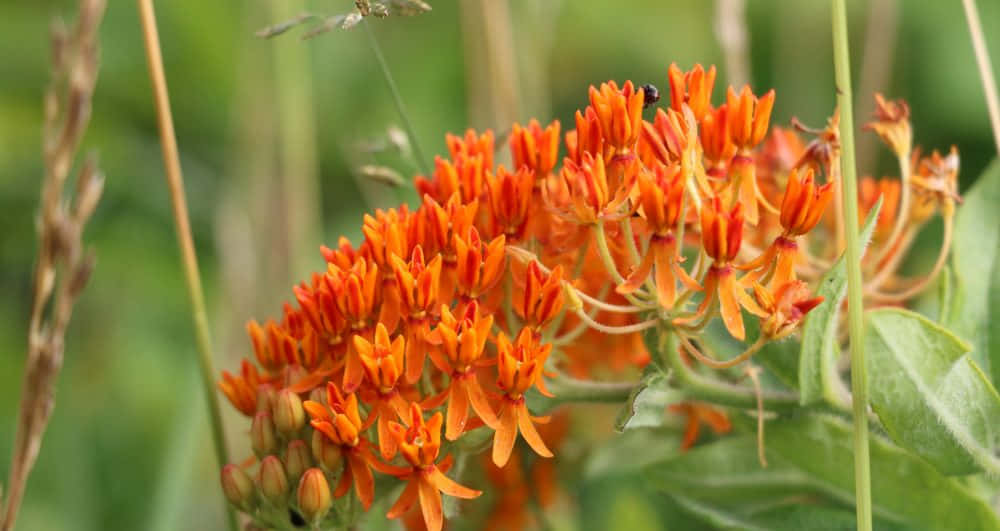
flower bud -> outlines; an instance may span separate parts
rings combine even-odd
[[[297,500],[300,513],[310,524],[315,524],[322,520],[332,505],[332,499],[329,485],[322,471],[317,468],[310,468],[303,475],[297,488]]]
[[[314,431],[311,443],[313,456],[319,465],[331,473],[335,473],[339,471],[342,463],[342,454],[340,448],[319,431]]]
[[[305,425],[305,412],[302,405],[302,402],[298,395],[290,390],[286,389],[278,393],[274,406],[273,414],[275,426],[279,432],[285,435],[291,435],[299,431]]]
[[[258,485],[263,498],[276,505],[284,505],[289,489],[289,484],[285,469],[279,458],[273,455],[269,455],[262,460],[258,474]]]
[[[312,457],[308,446],[305,441],[299,439],[289,442],[284,460],[285,470],[290,482],[294,483],[298,481],[306,469],[312,466]]]
[[[258,412],[271,412],[276,399],[276,390],[270,385],[259,385],[257,392],[257,408]]]
[[[221,484],[227,500],[235,506],[243,510],[251,510],[255,502],[255,492],[253,483],[247,475],[238,465],[232,464],[228,464],[222,468],[221,475]]]
[[[326,405],[327,403],[326,389],[321,386],[311,390],[309,396],[309,400],[322,404]]]
[[[255,453],[260,457],[275,453],[278,449],[274,423],[269,412],[263,411],[257,413],[254,418],[251,428],[251,437],[252,447]]]

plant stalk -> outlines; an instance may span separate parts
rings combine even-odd
[[[163,65],[154,8],[151,0],[138,0],[138,5],[158,122],[166,178],[172,202],[174,219],[195,329],[200,371],[211,423],[215,453],[220,467],[229,462],[227,448],[218,399],[215,388],[211,341],[202,287],[190,224],[177,145]],[[229,530],[237,531],[236,519],[232,509],[227,507],[226,512]]]
[[[375,35],[366,19],[362,23],[368,36],[370,46],[379,66],[405,130],[409,138],[418,167],[425,175],[429,176],[431,168],[420,147],[418,140],[401,96]]]
[[[1000,99],[987,48],[977,8],[974,0],[963,0],[963,4],[981,79],[986,99],[992,130],[998,153],[1000,153]]]
[[[858,202],[854,144],[854,127],[846,10],[845,0],[832,0],[832,27],[834,60],[838,107],[840,111],[840,130],[842,149],[841,191],[846,241],[846,258],[848,289],[848,316],[850,344],[854,426],[854,447],[857,527],[861,531],[872,531],[871,486],[867,415],[868,402],[867,371],[864,348],[863,293],[859,236],[858,231]]]

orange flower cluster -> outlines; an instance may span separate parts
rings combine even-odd
[[[715,68],[682,71],[675,64],[669,68],[670,106],[647,111],[644,90],[629,82],[589,88],[589,106],[575,114],[575,128],[565,133],[566,156],[559,166],[560,123],[514,125],[508,138],[510,167],[494,162],[508,154],[490,131],[447,137],[448,157],[436,157],[433,174],[414,178],[421,205],[378,211],[363,218],[363,242],[321,249],[327,267],[293,288],[295,304],[285,304],[282,320],[247,325],[257,363],[243,360],[239,374],[223,373],[219,387],[237,409],[252,419],[251,441],[261,464],[256,491],[241,476],[243,468],[230,465],[223,472],[223,487],[230,501],[265,524],[292,514],[314,524],[337,524],[345,511],[329,510],[352,491],[366,511],[377,495],[375,473],[406,483],[386,515],[440,530],[444,519],[441,494],[470,499],[482,494],[448,476],[456,453],[470,452],[466,439],[490,441],[488,476],[501,487],[524,478],[506,470],[526,459],[515,449],[518,437],[539,457],[552,457],[554,447],[538,431],[550,418],[536,416],[528,405],[530,395],[551,396],[545,380],[592,378],[648,363],[640,332],[657,326],[696,341],[709,322],[719,316],[732,338],[745,339],[743,309],[761,319],[761,342],[793,334],[807,312],[821,302],[809,288],[838,249],[817,249],[808,236],[817,226],[829,236],[837,228],[821,222],[837,187],[834,165],[839,152],[835,126],[809,146],[790,130],[768,131],[775,92],[757,96],[747,87],[729,89],[724,103],[712,104]],[[694,445],[702,421],[721,433],[729,429],[724,411],[698,404],[679,404],[671,410],[690,416],[684,448]],[[948,158],[937,157],[918,167],[927,194],[948,195]],[[497,507],[523,509],[512,491],[500,495]],[[884,123],[875,129],[902,147],[905,137]],[[883,109],[879,119],[888,122],[907,112],[906,106]]]

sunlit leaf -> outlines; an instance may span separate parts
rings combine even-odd
[[[1000,329],[994,322],[1000,318],[1000,208],[1000,161],[994,161],[964,196],[964,202],[957,210],[952,255],[954,270],[958,279],[954,306],[949,313],[948,327],[973,345],[972,357],[991,377],[995,386],[1000,382]]]
[[[639,385],[633,392],[618,414],[615,424],[616,431],[621,432],[628,430],[662,426],[664,422],[666,408],[669,404],[680,402],[683,398],[683,392],[669,386],[667,378],[658,368],[651,364]]]
[[[867,313],[868,324],[865,344],[872,406],[895,441],[929,461],[945,474],[968,474],[982,469],[1000,475],[1000,461],[993,452],[1000,442],[1000,397],[973,360],[966,354],[970,347],[945,329],[918,314],[898,309],[881,309]]]
[[[816,294],[824,297],[824,301],[809,313],[803,326],[801,349],[799,364],[799,384],[801,404],[808,405],[824,399],[834,403],[843,401],[838,395],[838,387],[842,386],[836,371],[836,363],[839,352],[837,337],[837,324],[841,305],[847,291],[846,255],[842,255],[821,280]],[[860,240],[863,246],[867,246],[881,208],[882,201],[880,197],[869,213],[862,230]]]

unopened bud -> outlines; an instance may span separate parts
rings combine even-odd
[[[326,388],[318,387],[309,392],[309,400],[315,402],[325,405],[327,404]]]
[[[331,473],[335,473],[339,471],[342,464],[342,454],[340,448],[319,431],[314,431],[311,443],[313,455],[318,464]]]
[[[274,453],[278,450],[275,428],[271,414],[265,411],[256,413],[251,428],[251,437],[252,447],[255,453],[260,457]]]
[[[305,441],[299,439],[291,441],[288,445],[284,462],[286,472],[290,482],[294,483],[298,481],[305,470],[312,466],[312,457],[308,446]]]
[[[276,390],[270,385],[259,385],[257,393],[257,406],[258,412],[266,411],[267,412],[271,412],[276,399]]]
[[[221,484],[227,500],[235,506],[243,510],[251,510],[255,501],[255,491],[253,483],[247,475],[238,465],[232,464],[228,464],[222,468],[221,475]]]
[[[298,395],[290,390],[286,389],[278,393],[273,412],[275,426],[279,432],[286,435],[290,435],[299,431],[305,425],[305,412],[302,405],[302,402]]]
[[[310,468],[303,475],[297,488],[297,500],[300,513],[310,524],[315,524],[322,520],[331,507],[332,503],[330,488],[322,470],[315,468]]]
[[[276,505],[282,505],[285,503],[287,494],[289,489],[289,484],[285,469],[280,459],[273,455],[269,455],[262,460],[258,474],[258,484],[263,498]]]

